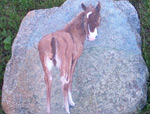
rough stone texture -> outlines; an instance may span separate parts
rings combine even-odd
[[[77,64],[74,75],[73,90],[73,98],[76,104],[75,108],[70,108],[71,114],[132,114],[145,105],[147,96],[146,93],[147,90],[146,85],[146,79],[149,74],[141,53],[141,38],[139,34],[140,30],[140,25],[136,10],[134,8],[128,1],[122,1],[114,2],[111,0],[101,0],[102,8],[101,13],[102,19],[100,27],[98,31],[99,35],[97,40],[93,42],[86,41],[85,45],[85,49]],[[56,8],[40,10],[36,10],[29,12],[23,20],[12,47],[12,56],[7,65],[4,78],[4,82],[2,94],[2,104],[4,111],[8,114],[46,114],[46,87],[44,81],[44,75],[39,58],[37,47],[39,40],[45,35],[60,29],[78,13],[81,11],[80,3],[96,5],[98,0],[67,0],[60,8]],[[52,114],[65,114],[61,89],[61,85],[59,77],[58,69],[54,68],[53,73],[52,104]]]

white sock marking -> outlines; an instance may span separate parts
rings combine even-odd
[[[70,91],[68,91],[69,100],[69,104],[72,106],[75,106],[75,103],[73,102],[72,95]]]

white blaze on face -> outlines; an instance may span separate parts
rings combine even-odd
[[[97,28],[94,29],[94,32],[91,32],[89,24],[88,25],[88,30],[89,34],[88,37],[90,41],[94,41],[96,39],[97,33]],[[89,17],[92,13],[92,11],[91,11],[87,13],[87,20]]]
[[[94,41],[96,38],[98,34],[97,33],[97,28],[94,29],[94,32],[91,32],[89,25],[88,23],[88,29],[89,33],[88,37],[90,41]]]
[[[87,17],[88,19],[91,13],[92,15],[92,11],[91,11],[87,13]]]

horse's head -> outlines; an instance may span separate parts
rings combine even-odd
[[[85,16],[84,21],[84,28],[86,32],[87,38],[88,40],[93,41],[96,39],[97,35],[97,30],[100,24],[100,12],[99,14],[101,7],[100,2],[99,2],[96,7],[91,6],[91,5],[88,7],[87,7],[83,4],[81,4],[82,8],[84,11]]]

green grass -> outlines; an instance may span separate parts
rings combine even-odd
[[[141,28],[142,44],[142,48],[143,56],[148,67],[148,68],[150,72],[150,0],[130,0],[130,2],[134,5],[137,10],[138,11],[141,24]],[[150,76],[149,79],[147,83],[148,92],[146,93],[148,93],[147,102],[146,106],[140,111],[140,114],[150,114]]]
[[[150,0],[130,0],[130,1],[136,8],[139,14],[139,16],[141,24],[141,31],[142,41],[143,45],[142,43],[142,48],[143,56],[148,67],[148,68],[150,72]],[[148,93],[147,102],[146,106],[141,110],[140,114],[150,114],[150,76],[149,79],[147,83],[148,92],[146,93]]]
[[[17,33],[22,19],[27,13],[27,12],[35,9],[39,9],[50,8],[55,6],[59,6],[66,0],[0,0],[0,64],[0,90],[1,90],[2,87],[3,77],[6,65],[11,56],[11,46],[14,39]],[[129,0],[136,8],[139,14],[140,19],[141,23],[141,33],[143,44],[142,46],[143,56],[148,67],[150,72],[150,0]],[[140,111],[140,114],[150,114],[150,83],[149,80],[147,84],[148,90],[148,98],[146,106],[144,107],[142,111]],[[2,111],[1,107],[0,110],[0,114],[4,114]],[[0,91],[0,95],[1,95],[1,91]]]

